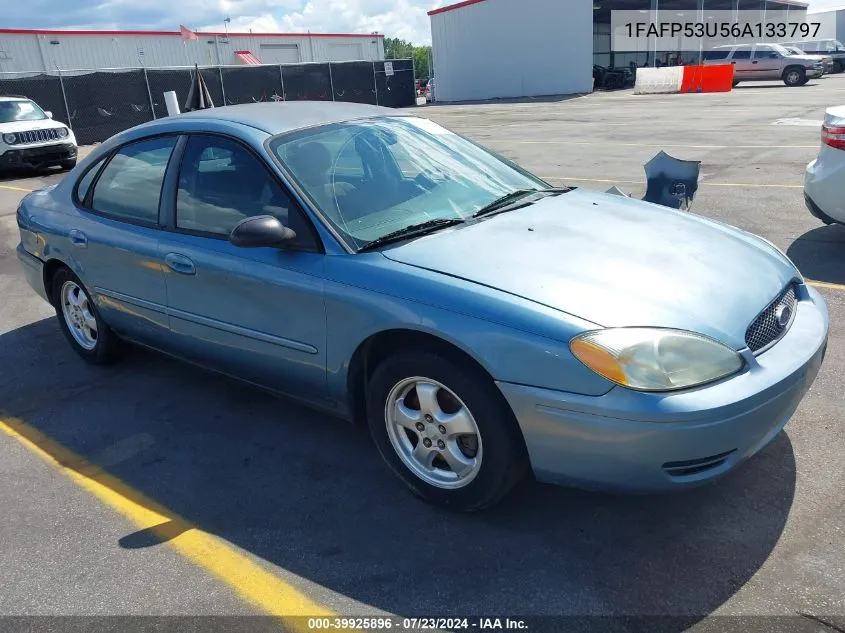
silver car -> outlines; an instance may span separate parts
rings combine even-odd
[[[782,79],[787,86],[803,86],[811,79],[821,77],[824,72],[824,63],[816,56],[801,56],[793,54],[780,44],[743,44],[717,47],[705,53],[703,59],[704,65],[729,64],[735,65],[734,86],[744,81],[766,81]]]

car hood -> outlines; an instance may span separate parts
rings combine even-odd
[[[715,338],[738,349],[745,347],[745,331],[753,319],[799,274],[789,260],[773,246],[748,233],[698,216],[619,196],[576,190],[559,196],[543,198],[535,204],[382,251],[391,260],[481,284],[548,306],[603,326],[661,326],[695,331]]]
[[[0,133],[10,133],[37,130],[40,130],[66,127],[63,123],[50,119],[42,119],[44,120],[24,121],[17,121],[6,123],[0,123]]]
[[[801,61],[816,63],[824,57],[820,55],[808,55],[793,55],[788,58]]]

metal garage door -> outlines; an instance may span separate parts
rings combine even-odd
[[[260,58],[263,64],[298,63],[301,61],[298,44],[260,44]]]

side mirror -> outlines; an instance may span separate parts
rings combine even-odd
[[[47,118],[51,119],[53,118],[53,114],[52,111],[45,111],[45,116],[46,114]]]
[[[235,246],[245,248],[268,247],[279,247],[296,239],[296,233],[291,229],[283,225],[276,217],[269,215],[263,215],[246,218],[238,223],[232,230],[229,236],[229,242]]]

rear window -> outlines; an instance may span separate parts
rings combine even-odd
[[[704,60],[720,60],[727,59],[730,53],[730,49],[725,50],[716,50],[708,51],[704,53]]]

